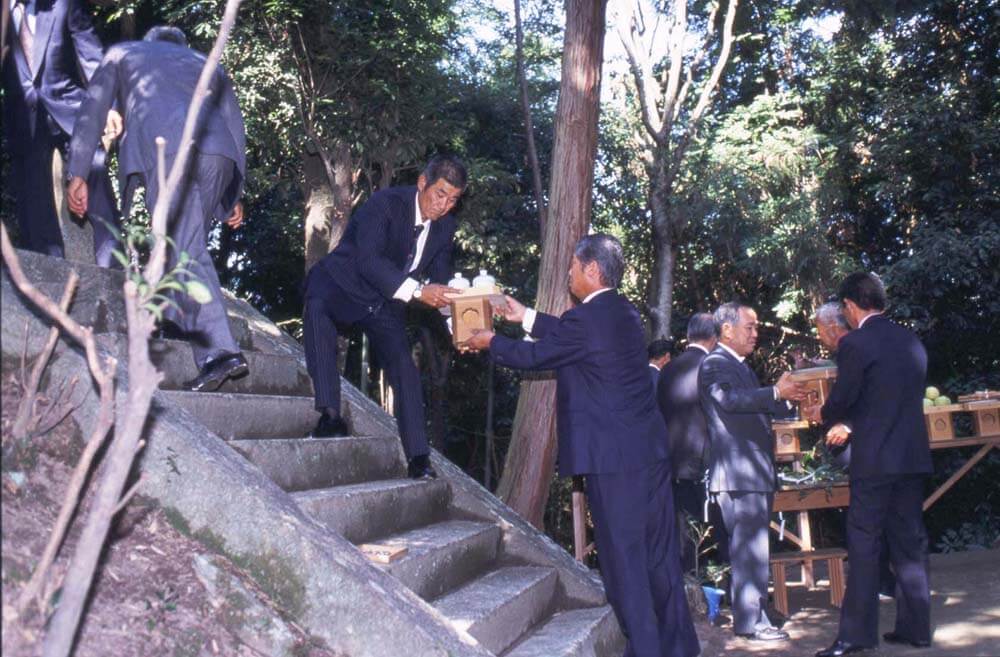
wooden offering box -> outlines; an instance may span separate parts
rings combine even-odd
[[[975,435],[980,436],[1000,435],[1000,400],[985,400],[983,401],[972,401],[964,404],[964,409],[972,413],[973,417],[973,422]]]
[[[503,295],[495,285],[489,288],[481,287],[466,289],[460,294],[449,295],[453,334],[453,342],[456,346],[470,338],[475,330],[485,329],[492,330],[493,326],[493,312],[490,300],[503,301]]]
[[[924,406],[925,420],[930,441],[950,440],[955,438],[954,425],[952,419],[952,413],[965,410],[964,404],[951,404],[942,406]]]
[[[775,450],[776,456],[791,455],[796,455],[801,451],[798,431],[809,427],[809,422],[802,420],[776,420],[772,422],[772,430],[775,435]]]
[[[776,491],[773,503],[773,511],[802,511],[826,508],[840,508],[848,506],[849,500],[849,486],[846,481],[822,482],[821,483],[809,486],[783,488]]]
[[[803,404],[807,406],[820,405],[825,404],[837,375],[837,366],[826,366],[802,369],[793,371],[790,376],[792,380],[806,385],[809,390],[809,396]]]

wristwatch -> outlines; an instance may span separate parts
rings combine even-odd
[[[422,291],[424,286],[422,284],[418,284],[418,285],[415,289],[412,295],[412,298],[416,299],[420,299],[422,294]]]

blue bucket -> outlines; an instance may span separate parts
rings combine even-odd
[[[701,586],[707,602],[707,617],[709,622],[713,623],[718,616],[720,611],[720,605],[725,592],[723,589],[707,586]]]

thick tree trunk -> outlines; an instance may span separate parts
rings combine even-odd
[[[556,112],[548,220],[545,225],[537,304],[539,310],[558,316],[570,306],[570,299],[566,285],[567,274],[574,245],[586,232],[590,220],[594,163],[596,151],[600,80],[605,26],[606,0],[566,0],[567,15],[559,99]],[[555,462],[555,380],[550,376],[527,380],[522,384],[510,447],[497,495],[535,526],[541,526]]]
[[[303,156],[303,167],[304,175],[303,192],[306,200],[305,209],[305,272],[336,247],[344,231],[352,209],[352,162],[349,146],[343,143],[337,143],[328,157],[308,147]]]

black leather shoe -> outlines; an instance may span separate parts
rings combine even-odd
[[[909,639],[894,631],[883,634],[883,638],[886,642],[891,644],[908,645],[917,648],[925,648],[930,647],[931,643],[930,641],[917,641]]]
[[[310,434],[311,437],[319,438],[324,437],[341,437],[349,435],[349,430],[344,420],[339,415],[330,417],[327,413],[322,413],[315,427]]]
[[[419,480],[426,479],[437,479],[437,474],[430,463],[429,456],[422,455],[411,458],[408,464],[408,477]]]
[[[762,642],[787,640],[790,638],[788,633],[775,627],[768,627],[751,633],[736,633],[736,636],[749,640]]]
[[[845,655],[856,653],[871,649],[871,646],[863,646],[849,643],[838,639],[829,648],[817,652],[815,657],[841,657]]]
[[[249,371],[248,364],[241,353],[235,354],[226,354],[210,361],[202,367],[197,377],[183,384],[186,389],[197,392],[217,390],[224,382],[230,379],[237,379],[247,375]]]

